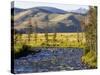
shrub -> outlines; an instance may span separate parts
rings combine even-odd
[[[15,57],[16,59],[21,57],[26,56],[29,54],[34,54],[39,52],[41,51],[36,50],[32,50],[32,47],[28,45],[23,45],[21,49],[17,52],[14,52]]]
[[[86,54],[83,56],[82,57],[82,62],[86,64],[89,68],[96,68],[97,67],[97,63],[96,52],[92,50],[90,51]]]

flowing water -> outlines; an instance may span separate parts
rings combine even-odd
[[[17,73],[23,73],[38,72],[45,72],[52,71],[67,70],[78,70],[87,69],[87,66],[83,64],[82,65],[81,58],[83,56],[84,52],[84,50],[79,48],[41,48],[41,51],[39,53],[33,54],[28,54],[28,55],[24,57],[20,57],[20,58],[14,60],[14,72]]]

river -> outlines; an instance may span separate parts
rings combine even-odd
[[[55,71],[66,70],[78,70],[87,69],[87,66],[83,64],[82,65],[81,58],[83,56],[84,52],[84,50],[79,48],[41,48],[41,51],[39,53],[33,54],[28,54],[28,55],[24,57],[20,57],[20,58],[14,60],[14,72],[17,73],[26,73],[41,72]]]

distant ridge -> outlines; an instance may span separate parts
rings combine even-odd
[[[78,21],[82,19],[81,18],[85,16],[84,14],[83,16],[83,11],[87,13],[85,10],[84,8],[84,10],[80,8],[79,10],[74,11],[70,12],[55,8],[51,7],[47,7],[41,6],[42,7],[37,7],[26,9],[12,8],[12,12],[13,10],[15,14],[12,14],[13,17],[14,15],[14,27],[16,31],[23,33],[27,33],[28,28],[27,30],[27,28],[29,24],[29,22],[28,22],[30,18],[38,19],[37,20],[37,25],[38,23],[37,32],[41,32],[44,33],[45,31],[46,22],[48,22],[49,26],[48,24],[48,32],[53,32],[53,30],[51,30],[55,27],[54,26],[56,27],[56,32],[81,32],[80,21]],[[50,24],[49,20],[50,21],[54,21],[53,20],[57,22],[54,23],[55,25]],[[31,25],[34,27],[34,24]],[[81,12],[82,14],[80,14]],[[34,33],[34,30],[33,31]]]

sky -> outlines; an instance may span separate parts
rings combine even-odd
[[[65,10],[66,11],[67,11],[70,10],[68,11],[72,10],[76,10],[80,8],[90,9],[88,8],[90,7],[83,5],[74,5],[62,4],[48,3],[43,2],[39,2],[25,1],[14,1],[14,7],[19,8],[27,9],[28,8],[36,7],[40,6],[38,7],[43,6],[53,7]],[[13,7],[13,3],[11,3],[12,8]]]

